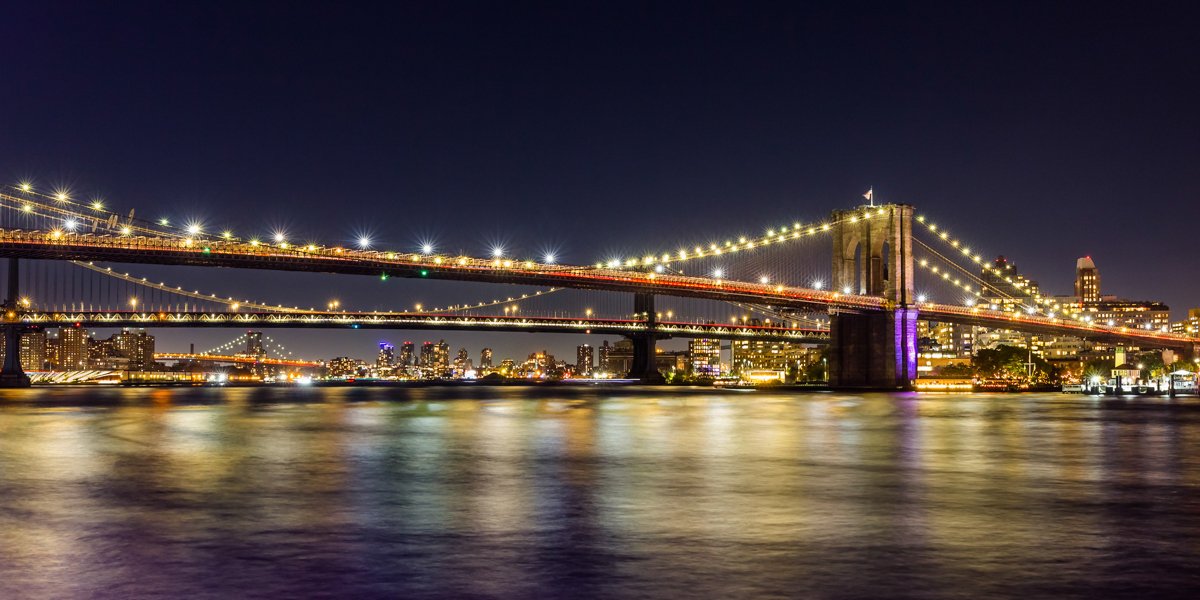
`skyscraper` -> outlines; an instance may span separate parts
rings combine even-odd
[[[402,345],[398,361],[398,366],[404,368],[413,366],[414,361],[415,347],[414,343],[410,341],[405,341]]]
[[[428,370],[433,368],[434,364],[434,344],[430,341],[425,341],[422,345],[419,360],[419,366],[421,369]]]
[[[449,348],[449,344],[443,339],[435,346],[433,362],[434,376],[439,377],[445,376],[449,369],[450,365]]]
[[[591,375],[594,368],[594,351],[593,347],[587,344],[581,344],[577,349],[576,376],[587,377]]]
[[[1075,294],[1081,304],[1085,305],[1098,303],[1101,299],[1100,286],[1100,278],[1097,267],[1090,256],[1077,259],[1075,286]]]
[[[612,348],[607,340],[604,340],[599,348],[599,357],[598,369],[603,372],[611,372],[611,366],[609,363],[609,358]]]
[[[376,363],[377,368],[391,368],[395,365],[394,350],[394,346],[386,342],[380,342]]]
[[[454,360],[453,366],[456,373],[460,375],[465,373],[470,367],[470,361],[468,352],[465,347],[460,347],[460,350],[458,351]]]
[[[480,369],[489,369],[493,367],[493,352],[491,348],[483,348],[481,351],[480,361],[479,365]]]

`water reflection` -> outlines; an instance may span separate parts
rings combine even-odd
[[[326,592],[364,596],[806,596],[971,597],[1033,594],[1083,597],[1187,594],[1198,582],[1192,570],[1200,553],[1199,404],[1194,400],[1099,401],[1077,396],[803,395],[664,390],[430,388],[6,390],[0,400],[0,597],[138,596],[309,595]]]

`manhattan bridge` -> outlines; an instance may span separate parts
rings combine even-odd
[[[630,338],[635,352],[630,377],[650,382],[660,379],[654,359],[656,341],[669,338],[753,339],[829,345],[829,384],[839,387],[908,389],[916,378],[918,319],[1169,350],[1195,357],[1200,350],[1194,337],[1097,321],[1080,312],[1070,312],[985,260],[982,249],[954,236],[933,218],[906,204],[867,205],[767,226],[756,235],[650,244],[637,256],[605,257],[592,264],[559,264],[551,255],[534,259],[497,252],[490,256],[451,255],[427,246],[412,252],[375,247],[365,238],[353,246],[290,241],[283,233],[261,239],[199,226],[143,219],[111,209],[98,202],[80,202],[64,191],[47,192],[26,183],[0,187],[0,256],[8,264],[3,324],[5,348],[17,349],[23,331],[51,326],[383,329],[446,330],[611,334]],[[432,308],[360,310],[331,305],[323,309],[288,306],[286,301],[246,299],[263,290],[196,290],[178,281],[153,281],[112,265],[159,265],[319,273],[336,275],[464,281],[529,291]],[[28,386],[17,352],[6,352],[0,386]],[[542,314],[535,307],[550,297],[575,309]],[[955,303],[931,301],[934,297],[961,299]]]

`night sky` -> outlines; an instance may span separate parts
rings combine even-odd
[[[647,244],[759,231],[771,223],[812,220],[857,203],[872,184],[880,201],[910,202],[985,250],[1006,253],[1050,293],[1070,293],[1075,257],[1091,254],[1101,270],[1105,293],[1168,302],[1177,318],[1200,301],[1196,243],[1200,230],[1200,11],[1195,3],[1124,4],[1125,9],[1100,9],[1097,3],[784,3],[408,3],[26,2],[9,5],[0,24],[0,176],[44,186],[67,185],[78,195],[102,194],[110,205],[148,217],[195,218],[251,236],[284,227],[292,237],[346,244],[368,231],[380,245],[409,250],[428,238],[444,250],[482,255],[495,243],[526,257],[556,248],[562,261],[592,263],[606,255],[641,252]],[[505,293],[472,284],[405,281],[382,287],[364,278],[133,267],[129,270],[207,290],[320,306],[332,295],[357,306],[397,308],[472,300]],[[437,339],[517,357],[542,347],[569,358],[580,337],[555,336],[279,331],[270,334],[308,356],[370,355],[374,340]],[[161,332],[167,350],[233,337],[231,331]]]

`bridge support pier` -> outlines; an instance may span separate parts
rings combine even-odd
[[[918,313],[916,309],[899,308],[893,311],[878,313],[839,313],[831,316],[831,341],[829,353],[829,385],[834,388],[853,389],[911,390],[916,377],[917,355],[916,325]]]
[[[656,342],[657,336],[654,331],[656,322],[656,314],[653,294],[645,293],[635,293],[634,298],[634,312],[637,317],[646,320],[648,332],[628,336],[633,344],[633,354],[631,366],[626,378],[639,380],[642,384],[665,384],[665,378],[657,368],[656,349]]]
[[[0,374],[0,388],[8,388],[29,387],[31,383],[30,378],[24,373],[20,360],[20,336],[22,328],[20,321],[19,268],[19,258],[8,258],[7,299],[5,303],[3,318],[4,359]]]

